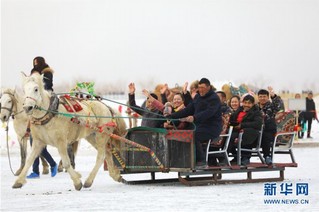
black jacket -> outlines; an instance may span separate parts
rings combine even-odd
[[[243,118],[241,124],[240,122],[241,128],[242,129],[239,129],[244,131],[243,138],[243,143],[246,144],[251,144],[255,142],[259,135],[259,130],[260,132],[263,122],[263,120],[262,115],[257,105],[254,105],[246,114]],[[237,120],[239,113],[243,111],[243,107],[241,106],[231,115],[230,120],[230,125],[234,126],[238,125]],[[234,130],[234,133],[238,132],[240,130]]]
[[[49,67],[44,68],[40,73],[39,71],[35,69],[31,70],[31,74],[36,73],[34,72],[38,72],[41,75],[43,75],[44,89],[46,90],[53,91],[53,70]]]
[[[308,99],[310,98],[306,97],[306,111],[304,113],[304,118],[307,119],[312,119],[316,117],[316,110],[315,103],[313,99]]]
[[[134,95],[129,94],[129,105],[132,106],[131,109],[143,117],[141,124],[141,126],[156,128],[160,128],[163,127],[164,120],[157,120],[163,118],[162,112],[161,112],[158,110],[157,109],[150,111],[146,108],[141,107],[137,105],[136,104],[135,99],[135,95],[133,94]]]
[[[197,94],[192,102],[187,105],[187,107],[182,110],[172,114],[171,116],[173,119],[186,117],[189,116],[194,116],[194,123],[196,126],[196,133],[203,133],[207,134],[211,138],[215,138],[219,136],[221,132],[222,128],[222,120],[221,107],[220,100],[217,94],[211,89],[206,95],[202,96]]]

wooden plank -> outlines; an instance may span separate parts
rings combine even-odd
[[[296,163],[274,163],[273,166],[276,167],[298,167],[298,164]]]

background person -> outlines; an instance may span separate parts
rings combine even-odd
[[[44,88],[50,92],[54,91],[53,90],[53,71],[46,62],[44,58],[39,56],[39,57],[34,58],[33,63],[33,68],[31,71],[31,75],[35,73],[40,73],[38,74],[43,75]],[[47,147],[45,146],[41,153],[41,156],[45,158],[50,165],[51,169],[51,177],[54,177],[57,173],[57,168],[58,168],[57,164],[47,150]],[[32,171],[27,177],[29,179],[35,178],[39,178],[40,177],[39,168],[39,157],[37,157],[34,162],[33,164]],[[30,143],[32,147],[32,136],[30,133]]]
[[[312,138],[311,136],[312,120],[316,119],[318,122],[318,118],[317,117],[315,103],[313,99],[313,95],[312,91],[309,91],[307,96],[306,99],[306,111],[304,113],[304,120],[306,125],[307,123],[307,138]],[[302,136],[303,138],[303,133]]]

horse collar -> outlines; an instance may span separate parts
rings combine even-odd
[[[44,125],[48,123],[56,114],[58,112],[59,100],[59,99],[56,94],[52,93],[50,100],[50,104],[48,109],[45,115],[40,118],[36,118],[32,117],[31,119],[31,123],[37,125]]]

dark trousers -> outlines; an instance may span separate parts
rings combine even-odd
[[[229,155],[231,152],[235,159],[237,157],[237,153],[238,143],[235,144],[235,141],[238,137],[239,139],[239,131],[233,131],[231,137],[229,145],[227,151]],[[257,138],[252,138],[252,140],[245,139],[244,135],[243,134],[243,139],[241,144],[241,148],[247,149],[251,149],[256,146],[256,142]],[[250,158],[251,156],[251,152],[248,152],[242,151],[241,154],[242,157]]]
[[[50,154],[47,150],[46,145],[45,148],[42,150],[41,155],[41,156],[45,158],[46,161],[50,164],[51,168],[55,166],[56,164],[56,163]],[[39,174],[39,157],[37,157],[34,162],[33,165],[33,171],[34,173]],[[30,143],[32,147],[32,139],[33,141],[31,134],[30,137]]]
[[[267,158],[265,157],[270,156],[271,148],[272,144],[273,144],[276,132],[276,130],[270,130],[268,131],[264,130],[263,132],[261,146],[263,153],[264,158]]]
[[[312,119],[312,117],[310,118],[308,117],[304,119],[305,124],[304,122],[305,125],[307,122],[307,136],[311,136],[310,135],[312,124],[313,117]]]
[[[210,139],[215,139],[213,138],[212,138],[208,135],[204,133],[201,133],[195,132],[195,138],[196,156],[196,162],[205,162],[206,160],[206,154],[204,150],[206,148],[203,145],[203,143],[207,143]]]

